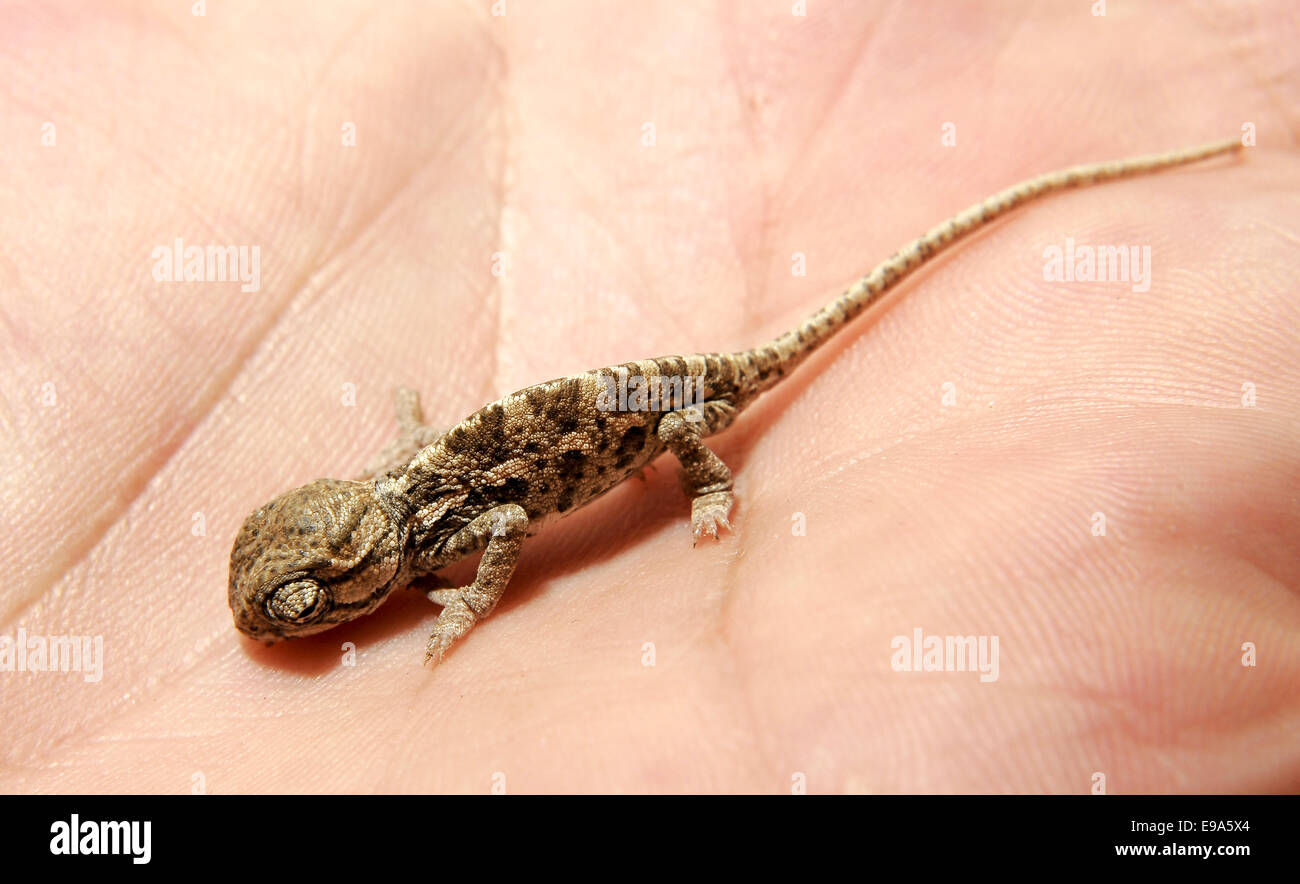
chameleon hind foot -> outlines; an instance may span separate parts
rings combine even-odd
[[[425,424],[418,392],[410,387],[398,387],[394,392],[394,402],[399,430],[399,435],[366,464],[361,479],[375,478],[407,464],[418,452],[438,439],[444,433]]]
[[[717,539],[721,528],[730,529],[729,516],[734,502],[731,471],[719,457],[705,445],[701,437],[709,428],[705,420],[693,419],[679,411],[665,415],[659,424],[658,434],[665,445],[677,458],[681,466],[680,477],[683,488],[692,501],[692,533],[694,546],[704,535]],[[729,414],[731,410],[727,403],[716,403],[714,410],[719,414]]]
[[[719,540],[720,528],[733,529],[728,518],[734,503],[733,493],[729,491],[719,491],[698,496],[692,499],[692,525],[693,545],[697,545],[702,536],[706,535]]]

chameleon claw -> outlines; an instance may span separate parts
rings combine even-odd
[[[459,588],[455,588],[446,586],[427,591],[426,596],[431,602],[444,607],[448,606],[461,597],[461,592]]]
[[[728,518],[733,502],[732,494],[728,491],[712,493],[695,498],[692,505],[693,547],[698,545],[701,538],[706,535],[716,540],[720,540],[720,529],[733,530]]]
[[[444,607],[435,623],[426,648],[425,664],[436,658],[436,663],[440,663],[448,649],[471,630],[478,619],[465,599],[466,587],[433,590],[427,593],[428,598]]]
[[[432,636],[426,648],[424,660],[422,665],[427,666],[432,659],[435,667],[442,662],[446,651],[452,642],[445,636],[436,631]]]
[[[693,531],[693,539],[692,546],[696,546],[701,538],[706,535],[715,540],[720,540],[720,528],[725,528],[732,531],[732,527],[725,517],[715,517],[715,521],[710,521],[696,526]]]

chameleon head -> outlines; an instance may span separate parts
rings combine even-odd
[[[317,633],[372,611],[386,598],[400,567],[405,528],[395,523],[375,498],[373,483],[320,479],[278,497],[246,518],[232,549],[229,578],[229,601],[236,627],[247,636],[269,643]]]

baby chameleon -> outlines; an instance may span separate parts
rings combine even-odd
[[[1158,170],[1233,152],[1243,146],[1236,139],[1169,153],[1070,168],[1023,181],[962,212],[904,247],[799,327],[758,348],[735,353],[664,357],[599,369],[528,387],[487,405],[441,435],[423,424],[417,396],[407,389],[397,391],[400,436],[358,481],[321,479],[284,494],[249,515],[231,550],[229,601],[238,630],[268,643],[317,633],[374,611],[392,591],[483,549],[475,580],[467,587],[434,589],[427,597],[443,607],[428,642],[425,660],[442,658],[445,651],[495,608],[511,577],[524,541],[552,518],[573,512],[639,471],[667,449],[680,461],[683,486],[690,498],[694,540],[726,528],[733,503],[731,470],[705,445],[704,439],[727,428],[746,406],[785,377],[837,331],[938,252],[1019,205],[1050,192]],[[631,390],[636,408],[624,408],[612,391]],[[636,389],[652,391],[649,404],[636,400]]]

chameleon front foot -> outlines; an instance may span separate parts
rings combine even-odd
[[[435,659],[435,664],[440,663],[446,651],[458,640],[468,633],[476,623],[478,618],[466,600],[464,594],[466,588],[432,590],[427,594],[431,601],[443,606],[427,644],[424,664],[428,664],[431,659]]]
[[[528,519],[522,507],[512,503],[493,508],[480,516],[450,539],[448,548],[469,550],[487,543],[474,582],[470,585],[458,588],[437,588],[426,593],[430,600],[443,606],[427,645],[425,663],[436,657],[440,661],[448,648],[472,629],[477,622],[490,614],[500,599],[514,570],[528,525]]]
[[[732,491],[720,491],[700,495],[692,499],[692,520],[693,546],[697,544],[703,535],[719,539],[720,528],[732,529],[728,518],[734,503]]]

